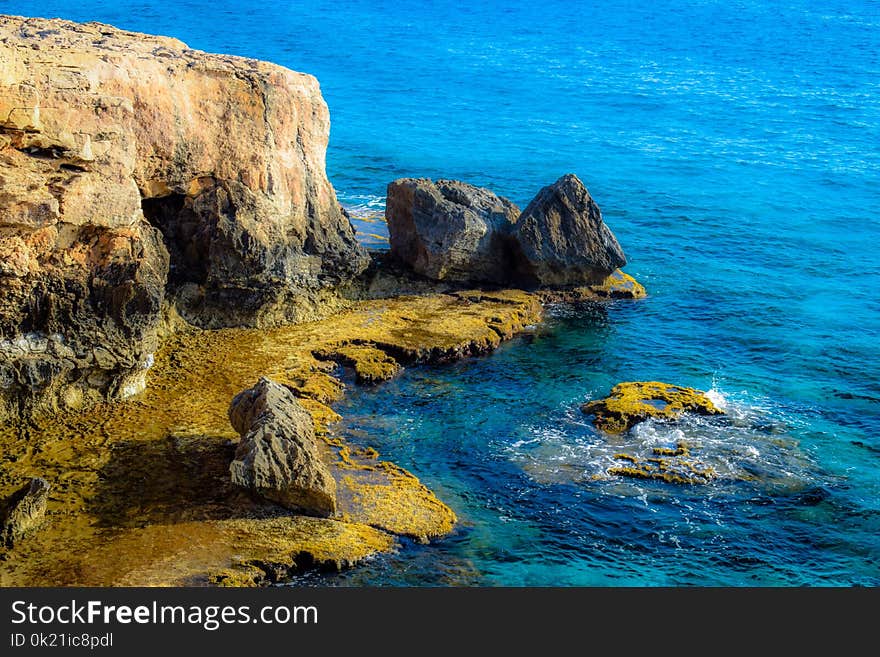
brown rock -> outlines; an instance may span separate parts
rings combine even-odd
[[[285,507],[311,515],[330,516],[336,511],[336,483],[319,454],[311,415],[299,404],[296,397],[286,388],[264,377],[253,387],[238,394],[229,407],[229,418],[233,428],[242,436],[230,468],[233,482]]]
[[[25,411],[78,405],[91,398],[117,397],[140,390],[157,344],[156,333],[167,288],[185,319],[202,326],[267,325],[313,318],[335,286],[360,272],[368,262],[325,174],[325,153],[329,132],[329,115],[315,78],[261,61],[194,51],[175,39],[131,33],[100,24],[0,16],[0,266],[0,417]],[[28,335],[49,345],[37,353],[27,346]],[[94,359],[95,346],[102,347],[112,358]]]
[[[392,254],[418,273],[435,280],[502,284],[509,279],[507,234],[519,215],[519,207],[488,190],[459,181],[404,178],[388,184],[386,212]]]
[[[8,548],[12,548],[14,544],[23,538],[38,525],[45,515],[50,484],[44,479],[36,477],[14,493],[6,502],[2,523],[0,527],[0,545],[4,545]]]
[[[547,286],[569,286],[598,284],[627,262],[621,248],[611,231],[603,222],[600,210],[581,181],[574,174],[567,174],[540,191],[521,214],[514,231],[518,250],[516,255],[517,275],[521,284]]]

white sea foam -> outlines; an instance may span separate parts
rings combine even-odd
[[[722,416],[703,416],[686,414],[677,422],[646,420],[622,435],[609,435],[595,430],[575,404],[568,404],[561,412],[555,425],[529,428],[532,438],[518,440],[509,446],[509,457],[540,483],[574,483],[593,486],[605,481],[609,494],[639,496],[649,487],[653,491],[657,486],[642,481],[621,479],[607,474],[610,469],[623,464],[617,455],[628,454],[641,459],[657,457],[655,450],[661,448],[674,449],[683,442],[691,450],[687,460],[702,468],[711,468],[717,476],[703,488],[709,496],[729,485],[747,485],[763,491],[799,491],[818,477],[812,457],[801,450],[785,423],[786,412],[764,398],[753,399],[746,393],[729,394],[714,386],[711,392],[713,402],[728,413]],[[666,487],[666,493],[676,496],[676,487]]]

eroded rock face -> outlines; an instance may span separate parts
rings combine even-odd
[[[178,40],[123,31],[101,24],[0,16],[0,417],[29,410],[79,405],[88,397],[107,398],[138,391],[153,356],[162,303],[169,292],[183,317],[201,326],[268,325],[311,318],[334,287],[362,270],[368,262],[325,174],[325,153],[329,132],[329,115],[315,78],[264,62],[191,50]]]
[[[515,227],[515,242],[518,248],[517,259],[518,275],[524,282],[544,286],[565,286],[599,284],[618,268],[626,264],[625,256],[614,235],[603,221],[600,210],[581,181],[574,174],[567,174],[540,191],[522,213]]]
[[[27,484],[14,493],[6,503],[0,528],[0,544],[8,548],[13,548],[14,544],[23,538],[37,526],[45,515],[50,486],[46,480],[36,476]]]
[[[229,418],[233,428],[242,436],[229,470],[233,483],[293,510],[317,516],[330,516],[336,511],[336,483],[319,454],[311,415],[299,404],[296,397],[286,388],[263,376],[255,386],[238,394],[229,407]]]
[[[503,284],[509,279],[509,270],[507,237],[510,228],[519,215],[519,207],[489,190],[458,181],[405,178],[394,181],[388,185],[386,211],[392,253],[419,274],[438,280]]]

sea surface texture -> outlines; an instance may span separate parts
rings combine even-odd
[[[0,2],[0,12],[107,22],[128,29],[176,36],[195,48],[270,60],[318,76],[333,119],[327,170],[342,202],[354,211],[363,241],[376,248],[387,244],[382,215],[386,183],[400,176],[448,177],[486,186],[524,206],[541,187],[570,171],[584,180],[628,255],[628,269],[651,294],[645,301],[550,308],[548,321],[489,357],[438,367],[413,368],[387,386],[351,391],[339,409],[346,418],[340,430],[414,472],[454,508],[461,520],[456,534],[432,546],[404,545],[399,553],[335,577],[312,576],[301,583],[359,585],[880,585],[880,3],[873,0],[578,2],[552,0],[537,2],[248,2],[225,0],[25,0]],[[676,425],[648,422],[618,439],[598,434],[578,406],[625,380],[659,380],[703,388],[729,412],[725,418],[689,418]],[[617,452],[645,454],[683,440],[720,476],[706,485],[682,485],[608,477]]]

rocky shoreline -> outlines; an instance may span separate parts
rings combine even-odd
[[[408,472],[369,449],[354,449],[333,433],[334,403],[349,384],[378,384],[415,365],[482,355],[541,319],[542,302],[643,297],[645,289],[620,269],[626,258],[585,186],[571,173],[542,189],[523,212],[508,200],[463,182],[402,179],[389,184],[387,216],[392,250],[370,254],[361,246],[326,177],[324,161],[330,118],[315,78],[263,62],[198,52],[173,39],[124,32],[106,25],[0,16],[0,57],[7,63],[0,83],[0,260],[0,497],[20,505],[3,513],[10,539],[0,551],[0,585],[252,585],[278,582],[305,568],[338,569],[398,548],[404,540],[427,542],[454,532],[456,514]],[[23,505],[17,496],[24,485],[36,491]]]

